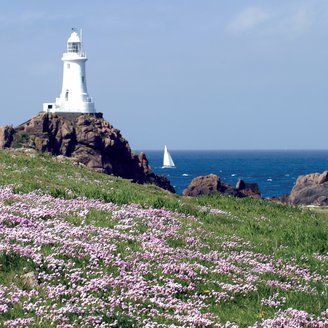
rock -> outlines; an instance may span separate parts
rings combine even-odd
[[[221,184],[220,179],[217,175],[213,174],[210,174],[206,176],[201,176],[194,178],[188,187],[183,191],[183,195],[186,196],[193,196],[207,195],[215,193],[217,193]]]
[[[247,196],[235,188],[227,184],[222,184],[219,189],[218,191],[222,194],[227,196],[231,196],[241,198],[245,197]]]
[[[298,177],[298,178],[289,196],[289,203],[297,205],[299,204],[304,205],[309,205],[328,206],[328,171],[326,171],[321,174],[317,173],[314,173]]]
[[[15,131],[12,126],[3,126],[5,127],[0,127],[0,149],[6,148],[10,146],[13,140],[13,135]]]
[[[60,137],[64,139],[71,139],[73,135],[74,131],[74,127],[71,125],[66,121],[64,121],[61,127],[60,132]]]
[[[287,204],[291,203],[289,201],[289,194],[284,194],[280,196],[275,196],[267,198],[265,199],[268,201],[281,204]]]
[[[171,184],[168,178],[164,176],[159,176],[152,173],[149,177],[148,181],[146,182],[149,183],[154,184],[161,188],[173,193],[175,193],[175,189],[174,188]]]
[[[183,196],[196,196],[207,195],[216,193],[220,193],[224,195],[242,198],[243,197],[261,198],[261,194],[257,184],[255,183],[246,183],[242,180],[238,180],[236,188],[229,185],[221,182],[219,177],[214,174],[210,174],[206,176],[201,176],[194,178],[190,184],[183,192]]]
[[[214,174],[210,174],[206,176],[200,176],[193,179],[188,187],[183,191],[183,195],[192,197],[204,195],[208,195],[218,193],[228,196],[238,197],[240,198],[244,197],[261,198],[261,193],[257,183],[247,183],[242,180],[239,180],[235,188],[227,184],[221,182],[220,177]]]
[[[317,179],[317,182],[319,185],[324,183],[328,181],[328,171],[324,171]]]
[[[257,183],[247,183],[240,179],[239,179],[236,185],[236,189],[245,195],[245,196],[255,198],[261,198],[261,193]]]
[[[150,173],[151,171],[151,169],[149,165],[148,159],[147,159],[145,154],[142,152],[141,152],[138,157],[139,162],[145,173]]]
[[[243,180],[239,179],[237,182],[236,187],[237,190],[244,190],[246,188],[246,184]]]
[[[39,285],[38,282],[36,274],[32,271],[33,272],[29,272],[23,275],[21,275],[21,278],[24,285],[28,287],[33,289]]]
[[[41,152],[46,152],[49,144],[49,140],[48,136],[44,135],[46,136],[35,136],[34,141],[34,143],[35,149]]]
[[[170,191],[175,192],[167,178],[158,176],[153,173],[149,165],[146,155],[142,152],[138,156],[132,153],[128,141],[124,139],[119,130],[115,128],[108,122],[104,120],[101,113],[91,114],[69,113],[49,113],[41,112],[28,121],[15,128],[9,127],[4,127],[0,128],[0,148],[9,147],[16,148],[29,147],[41,152],[48,152],[56,156],[60,155],[71,158],[73,163],[77,163],[77,165],[83,165],[91,169],[131,180],[138,183],[151,183]]]
[[[90,168],[99,171],[103,171],[102,160],[101,152],[99,150],[86,146],[82,144],[83,145],[77,145],[74,150],[72,154],[72,159],[77,162],[81,163]]]

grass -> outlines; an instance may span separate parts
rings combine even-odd
[[[150,185],[143,186],[135,184],[132,185],[129,181],[119,178],[110,176],[92,171],[84,167],[79,166],[75,166],[67,159],[55,160],[51,155],[45,154],[41,155],[23,151],[19,149],[13,152],[9,151],[1,151],[0,156],[0,185],[14,184],[16,192],[27,193],[34,190],[39,189],[44,191],[55,197],[60,197],[69,199],[80,196],[91,198],[101,199],[107,202],[113,202],[119,204],[135,203],[151,205],[158,208],[164,205],[173,209],[179,206],[176,195],[166,194],[164,195],[162,190],[156,186]]]
[[[14,185],[15,193],[26,193],[36,190],[41,190],[53,196],[68,199],[83,197],[102,200],[120,205],[133,203],[138,204],[143,208],[163,208],[186,215],[181,220],[181,236],[188,227],[197,230],[200,222],[191,222],[187,217],[191,215],[199,218],[202,228],[209,233],[198,236],[204,244],[209,245],[209,249],[203,249],[204,253],[222,251],[226,248],[236,253],[249,250],[253,252],[268,255],[307,267],[313,271],[325,275],[328,269],[327,262],[320,261],[315,254],[328,255],[328,211],[287,206],[263,200],[247,199],[240,199],[215,195],[196,198],[188,198],[171,194],[151,185],[137,185],[123,179],[95,172],[81,166],[74,165],[67,159],[58,159],[46,154],[42,155],[27,151],[18,150],[14,151],[0,151],[0,185]],[[253,293],[249,293],[247,297],[237,296],[232,302],[210,303],[211,312],[218,315],[223,322],[232,321],[243,327],[267,317],[272,317],[277,310],[262,306],[260,301],[263,296],[273,294],[275,289],[264,285]],[[328,308],[327,286],[318,283],[314,287],[321,292],[315,296],[287,291],[282,293],[286,300],[285,308],[292,307],[319,315],[322,310]],[[31,263],[14,254],[0,254],[0,282],[8,285],[21,273],[34,269]],[[74,216],[68,216],[64,219],[77,227],[83,224],[104,228],[113,228],[117,223],[108,212],[91,210],[85,218]],[[118,242],[116,253],[129,257],[129,253],[142,251],[141,245],[137,242],[128,240]],[[206,294],[208,289],[222,291],[218,284],[226,281],[226,277],[213,273],[211,280],[218,282],[211,287],[205,283],[197,286],[199,293]],[[168,246],[174,249],[187,247],[185,239],[171,237],[167,239]],[[119,326],[128,327],[136,323],[129,317],[118,313],[116,319]],[[22,311],[18,305],[15,311],[5,315],[7,319],[19,316]],[[144,224],[138,223],[134,229],[141,234],[148,232]],[[235,246],[231,243],[227,246],[221,240],[236,238],[240,241]],[[155,270],[148,280],[160,276],[162,272]],[[15,203],[15,199],[8,199],[4,205],[11,205]],[[49,254],[53,248],[48,248],[43,251]],[[111,317],[106,321],[114,322],[116,318]],[[82,259],[78,267],[83,267],[84,263]],[[268,280],[276,278],[262,275]],[[192,263],[191,259],[185,259],[186,263]],[[48,322],[41,324],[46,326]],[[185,297],[182,293],[180,297]]]
[[[328,213],[324,211],[314,211],[310,209],[287,206],[266,201],[247,198],[241,199],[216,195],[206,196],[198,198],[185,198],[165,192],[156,186],[132,184],[127,180],[95,172],[84,167],[75,166],[67,159],[59,162],[50,155],[46,154],[41,155],[17,150],[16,152],[6,151],[0,151],[0,185],[14,184],[16,192],[26,193],[38,189],[48,193],[55,197],[69,198],[82,197],[93,198],[115,203],[119,205],[133,203],[156,208],[163,208],[202,218],[207,229],[218,235],[230,235],[237,234],[258,247],[259,251],[269,254],[274,253],[300,257],[317,253],[324,254],[328,252],[328,241],[327,237],[328,225]],[[199,209],[206,206],[213,208],[218,208],[229,213],[229,215],[212,215]],[[94,213],[94,220],[100,224],[104,221]]]

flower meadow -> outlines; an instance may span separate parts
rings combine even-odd
[[[328,327],[327,290],[328,284],[327,267],[328,255],[313,253],[318,269],[307,264],[306,258],[301,265],[296,258],[281,258],[275,254],[266,254],[257,250],[251,242],[235,234],[216,234],[206,228],[202,219],[194,216],[138,204],[119,205],[94,199],[80,197],[71,199],[57,198],[39,190],[23,194],[14,193],[14,186],[1,186],[0,191],[0,326],[9,327],[193,327]],[[208,211],[214,217],[232,217],[231,213],[221,209],[202,206],[200,212]]]

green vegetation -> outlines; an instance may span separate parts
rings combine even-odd
[[[269,254],[275,253],[301,257],[315,253],[326,254],[328,250],[328,241],[327,237],[328,225],[328,212],[323,210],[315,211],[305,208],[291,207],[262,200],[244,199],[215,195],[196,198],[185,198],[165,192],[153,185],[143,185],[133,184],[123,179],[95,172],[84,167],[72,165],[69,159],[58,159],[47,154],[38,154],[18,150],[14,152],[8,151],[0,151],[0,185],[15,185],[14,191],[25,193],[39,189],[53,196],[68,199],[83,197],[99,199],[121,205],[131,203],[136,203],[146,207],[163,208],[202,218],[207,229],[220,236],[235,234],[249,241],[257,247],[259,251]],[[214,209],[218,209],[229,214],[216,214]],[[104,221],[95,217],[92,221],[100,221]]]
[[[233,321],[242,327],[247,326],[266,318],[273,318],[277,312],[277,308],[263,305],[263,300],[274,296],[277,291],[277,286],[267,284],[268,281],[277,281],[281,284],[292,284],[294,275],[303,283],[301,272],[325,276],[328,269],[327,261],[328,247],[328,212],[322,209],[315,211],[311,209],[287,206],[263,200],[233,198],[216,195],[197,198],[188,198],[171,194],[151,185],[137,185],[123,179],[95,172],[84,167],[73,165],[69,159],[21,150],[0,152],[0,186],[12,185],[14,192],[24,194],[38,190],[57,198],[70,200],[80,197],[114,203],[120,209],[125,204],[139,204],[140,209],[161,208],[178,213],[177,218],[166,223],[165,219],[159,219],[165,240],[165,250],[178,251],[188,249],[189,240],[194,234],[199,243],[197,251],[205,255],[218,252],[229,265],[223,270],[219,265],[216,272],[201,273],[202,268],[210,267],[210,260],[206,258],[201,260],[182,255],[182,263],[193,267],[201,278],[195,287],[198,294],[206,296],[205,302],[213,314],[218,317],[222,323]],[[132,263],[135,257],[143,253],[147,243],[147,238],[142,237],[155,227],[147,225],[147,218],[138,217],[131,226],[129,215],[125,213],[125,218],[118,229],[118,218],[109,211],[105,211],[93,208],[85,215],[62,215],[63,220],[71,227],[92,227],[88,240],[98,240],[98,229],[116,230],[129,233],[128,239],[113,238],[113,256],[126,259]],[[328,307],[327,281],[311,279],[301,288],[295,290],[294,286],[279,290],[279,298],[282,310],[290,308],[306,311],[318,316]],[[14,253],[0,253],[0,277],[3,284],[9,286],[16,277],[26,272],[35,270],[35,264]],[[41,254],[49,256],[53,250],[62,250],[57,260],[74,261],[76,270],[83,268],[90,260],[89,255],[82,255],[84,251],[82,245],[70,254],[65,254],[59,243],[43,246]],[[228,289],[230,282],[244,282],[260,277],[255,289],[250,288],[246,293],[238,291],[233,298],[225,302],[225,295],[220,295],[223,301],[215,302],[216,294]],[[168,267],[165,276],[182,285],[182,291],[175,296],[180,300],[187,300],[193,292],[183,288],[189,284]],[[272,272],[266,268],[256,278],[251,274],[245,278],[246,274],[254,261],[259,265],[262,256],[267,267],[272,258],[278,263]],[[124,313],[115,312],[112,316],[102,319],[108,323],[116,322],[120,326],[132,327],[137,321]],[[144,266],[148,266],[153,270],[144,274],[144,278],[150,284],[163,278],[163,270],[154,263],[148,264]],[[116,277],[120,273],[116,267],[108,267],[99,259],[101,270]],[[17,303],[13,310],[5,315],[7,320],[20,316],[23,310]],[[13,206],[18,201],[13,197],[3,201],[3,206]],[[165,235],[165,226],[172,227],[177,220],[175,233]],[[156,322],[167,324],[168,320],[160,316],[162,309]],[[40,326],[46,327],[49,322],[45,320]],[[238,266],[238,270],[228,266],[232,264]],[[230,270],[234,271],[233,275],[225,274]],[[316,292],[308,292],[311,287]],[[66,234],[64,229],[59,235]],[[81,253],[80,259],[74,259]],[[40,323],[35,319],[36,327]],[[73,322],[75,314],[71,314]],[[46,215],[43,220],[49,220]]]

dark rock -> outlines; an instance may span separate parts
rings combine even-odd
[[[314,205],[324,206],[328,205],[328,171],[326,171],[321,174],[317,173],[314,173],[298,177],[289,197],[289,201],[291,204]]]
[[[220,180],[220,178],[216,175],[214,174],[210,174],[206,176],[201,176],[194,178],[188,187],[183,191],[183,195],[186,196],[194,196],[207,195],[212,194],[218,192],[219,189],[221,185]]]
[[[328,181],[328,171],[324,171],[318,178],[317,182],[319,185],[324,183]]]
[[[81,163],[90,168],[101,172],[103,171],[102,160],[101,152],[97,149],[92,148],[82,144],[83,145],[76,145],[75,149],[72,155],[73,160],[77,162]]]
[[[246,188],[246,184],[243,180],[239,179],[237,182],[236,187],[237,190],[244,190]]]
[[[3,126],[5,127],[0,127],[0,149],[11,147],[10,146],[13,140],[13,136],[15,131],[12,126]]]
[[[147,183],[155,184],[156,185],[161,188],[169,191],[170,192],[175,193],[175,189],[174,188],[171,184],[169,180],[166,176],[160,176],[156,175],[153,173],[152,173],[148,175],[148,179]]]
[[[222,184],[219,189],[218,191],[222,194],[227,196],[231,196],[241,198],[245,197],[247,196],[235,188],[227,184]]]
[[[148,159],[147,159],[145,154],[142,152],[141,152],[138,157],[138,160],[142,168],[145,173],[151,173],[151,169],[149,165]]]
[[[261,193],[259,187],[257,183],[247,183],[240,179],[239,179],[236,185],[236,189],[245,195],[245,196],[255,198],[261,198]]]
[[[158,176],[153,173],[149,165],[146,155],[142,152],[138,156],[132,153],[128,141],[121,135],[120,130],[116,129],[108,122],[104,120],[101,113],[92,114],[68,113],[50,113],[40,112],[39,114],[14,129],[10,127],[4,127],[0,128],[0,148],[10,147],[15,148],[27,147],[35,149],[40,152],[49,152],[56,156],[60,155],[71,157],[73,162],[82,164],[91,169],[131,180],[138,183],[151,183],[175,193],[175,191],[167,178]]]
[[[257,184],[253,183],[246,183],[242,180],[239,180],[236,188],[229,185],[221,182],[219,177],[215,174],[211,174],[207,176],[201,176],[194,178],[188,187],[183,191],[183,195],[188,196],[196,196],[207,195],[216,193],[220,193],[227,196],[239,197],[240,198],[245,197],[260,198],[261,196],[259,189]]]
[[[273,202],[281,204],[288,204],[290,203],[289,198],[289,194],[285,194],[280,196],[275,196],[267,198],[265,199],[271,202]]]

